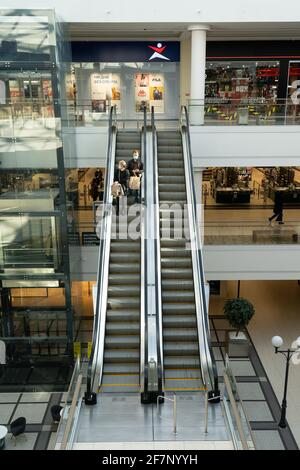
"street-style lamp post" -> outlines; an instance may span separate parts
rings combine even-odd
[[[281,416],[279,424],[280,428],[285,428],[287,425],[286,419],[287,399],[287,392],[289,373],[289,369],[290,361],[294,354],[300,353],[300,337],[298,337],[296,341],[297,347],[296,349],[292,349],[282,350],[278,349],[283,345],[283,339],[279,336],[274,336],[272,339],[272,344],[275,349],[275,354],[279,353],[283,355],[286,359],[286,370],[285,374],[284,395],[281,410]]]

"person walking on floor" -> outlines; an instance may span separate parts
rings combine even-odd
[[[274,206],[273,211],[273,216],[269,217],[269,225],[271,225],[274,218],[280,224],[284,224],[283,219],[283,191],[276,191],[275,194]]]

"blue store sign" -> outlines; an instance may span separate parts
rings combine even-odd
[[[75,62],[156,62],[180,62],[180,42],[109,42],[87,41],[89,42],[75,41],[72,44],[72,61]]]

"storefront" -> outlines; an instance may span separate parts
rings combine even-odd
[[[216,98],[238,100],[250,99],[254,101],[262,99],[276,100],[277,96],[278,81],[279,81],[280,61],[251,61],[243,60],[231,61],[227,61],[223,61],[207,62],[206,77],[206,98]]]
[[[229,206],[245,208],[253,206],[258,207],[263,207],[272,206],[276,198],[276,193],[281,192],[283,201],[287,207],[299,209],[300,205],[300,171],[298,167],[258,167],[228,167],[224,168],[209,168],[204,171],[203,178],[203,197],[204,203],[207,208],[217,208]]]
[[[179,103],[179,74],[180,46],[179,42],[167,43],[149,43],[131,42],[115,43],[98,42],[80,43],[76,42],[72,44],[73,56],[73,72],[68,85],[68,99],[76,98],[77,116],[86,123],[100,120],[106,117],[110,106],[116,105],[117,113],[125,119],[137,119],[145,106],[149,112],[153,106],[158,117],[164,119],[170,119],[178,117]]]

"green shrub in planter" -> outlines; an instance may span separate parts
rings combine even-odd
[[[236,336],[238,336],[239,332],[245,329],[248,324],[253,316],[255,312],[253,305],[247,300],[242,298],[238,298],[234,299],[230,299],[225,302],[224,307],[224,312],[225,316],[232,327],[237,330]]]

